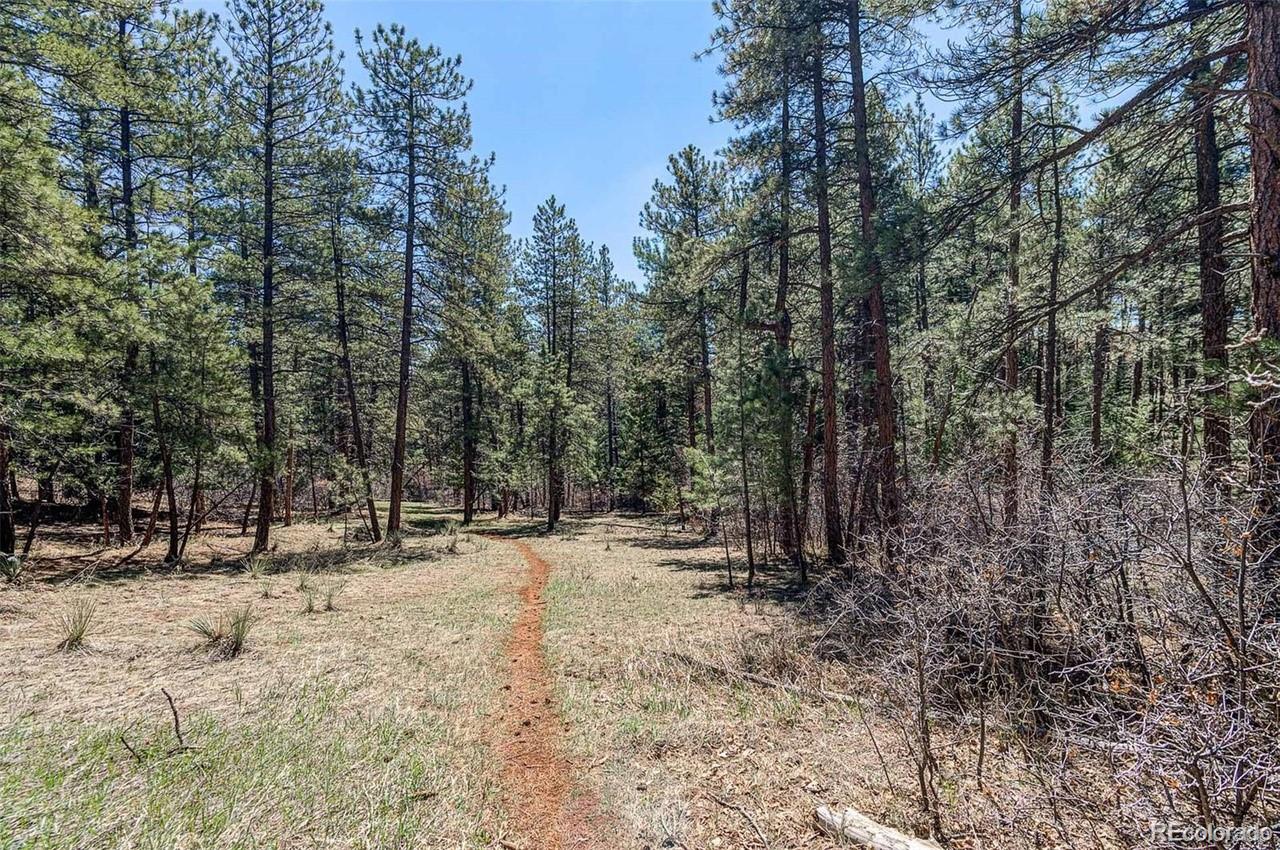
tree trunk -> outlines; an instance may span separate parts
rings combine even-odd
[[[832,270],[831,228],[828,192],[827,133],[825,110],[825,93],[822,49],[820,42],[814,49],[812,76],[814,108],[815,168],[815,185],[819,256],[821,364],[821,383],[823,414],[823,475],[822,490],[826,541],[829,558],[834,564],[843,564],[845,556],[838,487],[838,442],[837,435],[834,318],[834,300]]]
[[[123,397],[120,423],[117,438],[117,453],[118,457],[116,499],[118,540],[123,543],[133,539],[132,503],[135,451],[135,415],[132,405],[132,392],[139,351],[137,342],[131,337],[127,343],[121,383]],[[133,276],[138,244],[134,201],[131,112],[127,104],[119,108],[119,136],[121,180],[121,204],[123,211],[126,299],[136,301]],[[128,20],[122,17],[117,23],[122,61],[124,54]]]
[[[1203,432],[1206,472],[1216,476],[1230,461],[1230,421],[1224,411],[1226,374],[1228,363],[1227,341],[1229,312],[1226,293],[1226,276],[1228,268],[1223,245],[1224,221],[1222,215],[1210,215],[1199,222],[1197,235],[1198,245],[1203,371],[1207,378],[1203,419]],[[1220,155],[1216,133],[1212,66],[1206,61],[1192,78],[1194,108],[1193,145],[1195,157],[1197,214],[1206,214],[1221,207],[1220,176]],[[1204,11],[1205,0],[1188,0],[1188,10],[1192,12]]]
[[[1143,383],[1146,366],[1145,355],[1142,346],[1147,337],[1146,314],[1139,305],[1137,334],[1135,338],[1136,347],[1134,363],[1132,369],[1130,402],[1131,406],[1136,406],[1141,400],[1143,392]]]
[[[296,456],[296,449],[292,442],[292,434],[286,456],[286,465],[285,480],[282,494],[283,502],[283,522],[286,527],[292,526],[294,496],[295,490]]]
[[[140,549],[148,547],[153,539],[155,530],[158,523],[158,517],[161,503],[164,493],[164,487],[158,487],[154,493],[153,500],[146,527],[141,541],[139,545]]]
[[[164,560],[165,565],[176,564],[180,558],[180,544],[179,517],[176,497],[172,453],[172,449],[167,437],[167,431],[162,415],[158,391],[153,387],[151,398],[153,418],[162,465],[163,485],[167,502],[168,516],[168,546]],[[157,367],[154,351],[150,356],[152,378],[153,382],[157,381]],[[148,539],[151,532],[148,528]]]
[[[258,484],[258,480],[254,479],[251,483],[251,488],[242,519],[241,535],[247,534],[250,516],[252,515],[252,510],[256,497]]]
[[[407,178],[402,314],[401,321],[398,389],[390,487],[390,501],[387,524],[388,532],[398,532],[401,528],[401,505],[403,496],[407,427],[414,291],[413,282],[413,260],[416,217],[416,163],[413,144],[410,139]]]
[[[774,305],[774,339],[778,364],[779,397],[778,401],[779,437],[783,490],[781,506],[782,548],[795,567],[801,568],[804,555],[802,537],[798,525],[798,512],[793,454],[795,413],[791,387],[791,319],[788,308],[790,281],[790,218],[792,173],[790,115],[790,57],[785,57],[783,66],[782,103],[779,148],[781,180],[777,286]]]
[[[470,364],[464,360],[461,367],[463,475],[463,525],[470,524],[474,518],[474,507],[476,496],[475,475],[476,445],[472,395],[472,381]]]
[[[369,465],[362,433],[354,374],[350,350],[343,256],[336,226],[331,227],[331,243],[333,255],[337,314],[337,330],[341,365],[352,434],[352,446],[354,450],[363,488],[372,542],[379,542],[382,538],[372,487]]]
[[[261,465],[259,481],[259,507],[252,553],[264,552],[270,544],[270,531],[274,512],[276,428],[274,369],[274,260],[275,256],[274,115],[274,81],[267,79],[264,130],[264,184],[262,326],[261,371],[262,393],[262,420],[259,438],[259,461]]]
[[[704,430],[706,441],[706,450],[708,454],[715,454],[713,414],[712,405],[712,378],[710,364],[708,322],[705,289],[700,289],[698,294],[699,314],[700,372],[700,380],[702,387]]]
[[[1092,352],[1091,375],[1091,413],[1090,446],[1095,457],[1100,457],[1102,450],[1102,421],[1105,383],[1110,331],[1110,315],[1106,312],[1108,291],[1104,283],[1100,283],[1095,291],[1095,310],[1099,316],[1095,331]],[[1105,231],[1105,219],[1102,224]]]
[[[201,447],[197,446],[195,454],[191,500],[188,507],[187,516],[178,549],[179,559],[185,554],[185,550],[192,535],[199,532],[205,509],[202,479],[203,463],[203,454]]]
[[[8,485],[10,469],[10,430],[8,426],[0,425],[0,554],[13,554],[15,550],[16,536],[13,508],[13,496]]]
[[[1019,381],[1018,342],[1016,329],[1018,294],[1020,283],[1020,213],[1022,186],[1023,87],[1020,67],[1015,65],[1012,77],[1013,94],[1011,108],[1010,162],[1010,181],[1009,194],[1010,224],[1008,255],[1007,328],[1004,357],[1003,378],[1004,390],[1011,399],[1017,393]],[[1003,453],[1003,476],[1004,480],[1003,507],[1004,525],[1009,528],[1017,523],[1019,506],[1018,437],[1018,423],[1015,418],[1010,424]],[[1021,0],[1012,0],[1012,50],[1016,53],[1020,47],[1023,20]]]
[[[802,462],[801,492],[798,519],[798,546],[803,550],[808,535],[812,472],[814,468],[816,435],[816,410],[817,394],[811,391],[808,395],[806,422],[806,432],[803,445]],[[800,579],[802,584],[807,581],[807,561],[802,557],[800,561]]]
[[[103,535],[102,541],[104,546],[110,545],[112,541],[111,526],[111,516],[106,492],[102,491],[98,495],[100,510],[100,517],[102,525]]]
[[[1270,379],[1280,380],[1280,248],[1280,4],[1271,0],[1249,0],[1247,8],[1248,30],[1248,74],[1253,202],[1251,214],[1252,284],[1252,311],[1255,332],[1263,338],[1262,355],[1267,360]],[[1250,540],[1259,556],[1259,574],[1265,583],[1280,577],[1280,392],[1273,386],[1262,391],[1264,396],[1254,408],[1250,420],[1251,484],[1256,494],[1257,531]]]
[[[894,529],[900,524],[900,504],[898,491],[895,432],[896,420],[890,345],[874,217],[875,200],[870,161],[870,150],[861,44],[860,0],[850,0],[848,7],[855,152],[858,174],[860,226],[868,289],[868,307],[875,376],[874,402],[880,518],[887,528]]]
[[[879,824],[852,808],[838,811],[822,806],[815,811],[815,818],[821,831],[870,850],[940,850],[939,845],[931,841],[914,838],[889,827]]]
[[[1052,463],[1055,445],[1055,431],[1058,403],[1058,310],[1057,305],[1064,239],[1064,215],[1061,192],[1061,173],[1059,161],[1055,156],[1052,167],[1053,219],[1053,243],[1051,251],[1047,299],[1049,306],[1045,345],[1044,370],[1042,375],[1043,391],[1043,436],[1041,458],[1041,484],[1043,493],[1052,490]],[[1050,103],[1050,117],[1053,122],[1053,99]],[[1054,146],[1055,154],[1057,138],[1055,129]]]
[[[613,393],[613,384],[612,365],[606,379],[605,394],[606,434],[606,484],[608,488],[607,499],[607,510],[612,511],[616,509],[616,494],[617,490],[616,471],[618,464],[618,456],[616,414]]]
[[[135,453],[135,414],[130,400],[132,380],[130,376],[136,370],[137,346],[131,342],[127,348],[124,369],[124,393],[126,400],[122,411],[117,437],[117,473],[115,505],[118,539],[122,544],[133,538],[132,506]]]
[[[548,532],[552,532],[560,517],[564,484],[563,475],[560,467],[558,431],[557,417],[553,419],[548,444],[549,459],[547,486]]]
[[[740,435],[740,471],[742,486],[745,545],[747,561],[747,589],[753,588],[755,573],[755,558],[747,454],[747,421],[745,399],[746,388],[743,337],[746,321],[747,296],[750,276],[749,255],[744,253],[742,260],[739,299],[738,344],[738,400]]]
[[[695,383],[691,379],[686,385],[686,402],[685,406],[687,425],[687,443],[690,448],[697,448],[697,427],[696,422],[697,416],[695,394]],[[689,474],[692,475],[692,467]]]

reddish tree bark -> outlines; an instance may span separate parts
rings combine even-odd
[[[1222,409],[1225,399],[1225,382],[1223,374],[1228,364],[1227,340],[1229,312],[1226,293],[1226,276],[1228,268],[1223,246],[1224,220],[1220,214],[1202,219],[1198,227],[1198,241],[1202,355],[1208,380],[1203,418],[1204,445],[1207,469],[1212,475],[1230,462],[1230,439],[1229,420]],[[1221,207],[1220,177],[1220,154],[1217,140],[1211,63],[1205,62],[1193,76],[1192,93],[1194,107],[1193,146],[1195,158],[1197,213],[1205,214]],[[1188,0],[1188,11],[1203,11],[1206,0]]]
[[[875,474],[879,490],[880,519],[888,529],[896,528],[900,522],[900,504],[898,488],[895,431],[896,419],[890,346],[874,215],[876,203],[870,163],[870,147],[861,43],[860,0],[850,0],[848,7],[849,46],[851,65],[855,156],[858,175],[860,230],[868,290],[867,303],[874,372],[873,406],[875,423],[876,467]]]
[[[1253,201],[1251,216],[1252,280],[1252,306],[1254,329],[1272,381],[1280,374],[1280,3],[1275,0],[1249,0],[1247,8],[1248,34],[1248,75]],[[1265,581],[1280,577],[1280,389],[1273,385],[1262,390],[1263,397],[1253,409],[1250,424],[1251,482],[1258,497],[1254,512],[1258,526],[1251,540],[1259,557],[1259,573]]]

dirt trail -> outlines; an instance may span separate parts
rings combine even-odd
[[[552,567],[523,541],[507,539],[523,556],[527,565],[526,580],[521,590],[521,606],[507,650],[511,665],[500,746],[503,763],[502,778],[506,803],[523,841],[519,846],[525,850],[572,850],[594,846],[589,825],[591,806],[589,797],[582,795],[571,801],[572,765],[565,754],[563,736],[564,726],[555,705],[550,675],[542,645],[545,605],[544,594]]]

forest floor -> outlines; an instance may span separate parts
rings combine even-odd
[[[793,614],[802,597],[789,572],[764,570],[753,597],[727,586],[724,549],[657,519],[614,515],[570,518],[551,536],[534,520],[486,521],[460,534],[445,511],[414,504],[407,515],[412,529],[397,547],[350,542],[340,525],[306,522],[279,530],[271,557],[247,567],[239,528],[213,528],[201,538],[184,570],[164,570],[144,557],[114,569],[122,551],[67,560],[90,545],[68,532],[39,545],[23,583],[0,590],[0,847],[61,848],[650,848],[833,847],[812,825],[815,806],[849,805],[904,830],[925,834],[901,722],[874,710],[811,696],[818,687],[856,694],[857,684],[812,660]],[[242,653],[223,660],[189,626],[250,605],[254,622]],[[93,603],[93,626],[80,651],[58,651],[64,614]],[[958,846],[1001,846],[999,824],[985,814]],[[941,788],[949,805],[970,791],[957,781]],[[788,688],[748,681],[733,671],[803,685]],[[970,736],[957,736],[953,746],[967,752]]]

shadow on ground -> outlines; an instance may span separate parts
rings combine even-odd
[[[748,598],[766,600],[780,604],[801,604],[809,596],[809,588],[800,584],[793,568],[788,564],[756,563],[752,588],[747,587],[748,570],[744,557],[738,552],[733,555],[733,587],[729,586],[727,565],[722,553],[719,557],[709,556],[694,558],[669,558],[657,562],[657,566],[676,572],[692,572],[702,576],[695,598],[703,598],[723,594],[742,594]]]
[[[415,547],[394,546],[386,542],[375,544],[357,541],[344,545],[285,552],[270,551],[254,566],[246,553],[219,554],[187,560],[176,566],[163,565],[159,560],[165,550],[164,541],[154,541],[146,550],[136,551],[123,547],[100,550],[92,555],[35,561],[27,578],[30,582],[49,585],[86,581],[101,583],[128,581],[147,576],[163,576],[180,579],[191,579],[219,575],[232,575],[259,569],[265,574],[342,572],[350,570],[357,563],[376,559],[378,567],[390,567],[417,561],[435,560],[440,553]]]

